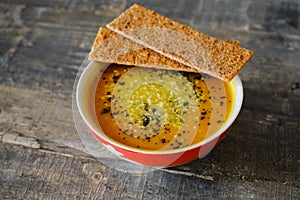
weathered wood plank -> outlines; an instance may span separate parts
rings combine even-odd
[[[38,150],[0,143],[1,148],[0,171],[0,195],[1,199],[104,199],[201,199],[205,198],[214,199],[268,199],[272,198],[279,199],[289,199],[298,198],[297,187],[275,182],[264,181],[250,182],[243,180],[237,180],[230,178],[219,177],[212,181],[181,175],[172,174],[161,171],[157,171],[144,174],[121,173],[105,166],[93,159],[73,157],[60,155],[44,152]]]
[[[63,92],[67,87],[70,95],[72,85],[78,69],[82,61],[88,53],[98,28],[104,25],[120,13],[120,9],[125,5],[121,4],[112,4],[109,6],[103,3],[96,6],[91,5],[83,10],[79,10],[79,5],[72,5],[76,8],[59,8],[46,4],[27,6],[30,2],[23,2],[19,5],[2,5],[3,9],[7,12],[0,21],[7,22],[11,22],[3,25],[4,30],[4,35],[17,35],[14,37],[9,37],[11,41],[7,41],[6,37],[0,39],[5,44],[5,48],[1,49],[3,53],[0,72],[7,75],[0,77],[0,83],[5,84],[26,86],[29,88],[44,88],[53,91],[58,91]],[[84,15],[78,15],[79,11],[85,13]],[[68,5],[65,1],[59,1],[62,3]]]

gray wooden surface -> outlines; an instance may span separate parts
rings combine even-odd
[[[240,74],[244,86],[245,98],[242,110],[231,132],[207,157],[182,166],[145,173],[131,173],[115,170],[103,164],[89,154],[81,142],[74,125],[72,113],[72,93],[74,80],[81,63],[88,53],[98,28],[109,22],[125,8],[131,5],[133,1],[115,1],[103,0],[99,1],[59,0],[48,1],[28,0],[21,1],[17,0],[4,1],[0,0],[0,199],[184,199],[300,199],[300,153],[299,149],[300,131],[300,2],[296,0],[276,0],[270,1],[248,0],[193,0],[189,1],[169,0],[135,1],[142,5],[218,38],[240,40],[242,46],[252,49],[256,54]]]

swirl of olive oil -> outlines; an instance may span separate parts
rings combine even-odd
[[[197,133],[199,117],[199,106],[197,97],[193,89],[193,85],[180,73],[176,71],[151,69],[145,68],[132,68],[120,77],[112,93],[114,97],[112,101],[112,112],[116,123],[123,132],[135,138],[146,138],[153,137],[162,132],[163,128],[166,126],[172,126],[177,132],[190,131],[192,136]],[[176,139],[176,133],[172,133]],[[189,140],[193,141],[193,136]]]

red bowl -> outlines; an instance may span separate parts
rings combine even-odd
[[[168,167],[180,165],[205,156],[221,141],[228,132],[238,115],[242,106],[243,96],[243,87],[239,76],[236,76],[231,82],[233,93],[233,108],[228,118],[222,128],[202,141],[190,146],[182,148],[169,150],[147,150],[130,147],[111,139],[103,133],[96,116],[94,104],[95,92],[97,84],[103,70],[107,67],[108,63],[90,62],[88,66],[83,71],[78,82],[76,93],[76,99],[79,112],[87,127],[97,140],[113,153],[121,158],[141,165],[155,167]]]

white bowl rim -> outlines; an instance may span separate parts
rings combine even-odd
[[[242,106],[244,95],[243,90],[243,86],[240,78],[237,74],[231,82],[231,83],[235,85],[235,89],[236,89],[235,93],[234,106],[229,119],[227,119],[225,124],[216,132],[209,137],[205,139],[198,143],[185,147],[176,149],[162,150],[152,150],[142,149],[131,147],[116,141],[110,138],[103,133],[100,132],[89,120],[84,113],[84,109],[83,107],[84,103],[79,101],[79,89],[81,85],[82,86],[87,70],[94,65],[92,65],[94,61],[88,63],[88,65],[83,71],[79,79],[76,90],[76,101],[79,112],[83,120],[88,127],[96,134],[104,140],[109,143],[120,148],[137,153],[148,154],[156,154],[160,155],[167,154],[183,153],[190,150],[195,149],[209,143],[210,142],[221,136],[224,132],[228,130],[234,122],[238,116]]]

